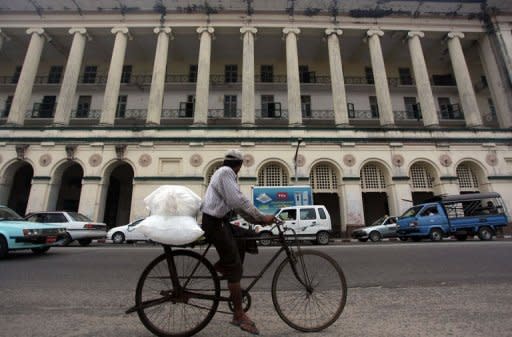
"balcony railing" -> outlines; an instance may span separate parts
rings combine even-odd
[[[241,118],[241,110],[239,109],[208,109],[208,117],[210,118],[225,119],[237,119]]]
[[[306,120],[334,120],[334,112],[335,111],[326,109],[324,110],[309,110],[309,114],[305,114],[305,111],[303,111],[303,118]]]
[[[99,109],[76,109],[71,111],[71,118],[74,119],[99,119],[101,115],[101,110]]]
[[[370,110],[349,110],[349,119],[353,119],[370,120],[377,120],[379,119],[379,115],[374,111]]]
[[[422,116],[420,112],[418,111],[408,110],[404,110],[406,111],[393,111],[395,121],[418,121],[422,120]]]
[[[439,118],[443,120],[462,120],[464,119],[464,115],[462,109],[459,105],[460,104],[442,104],[444,105],[440,105],[440,111],[438,111]]]

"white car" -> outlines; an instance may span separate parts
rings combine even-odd
[[[76,239],[81,246],[87,246],[95,239],[104,239],[106,235],[107,227],[105,223],[100,223],[92,221],[91,219],[81,213],[68,211],[44,211],[40,212],[33,212],[24,217],[27,221],[44,223],[57,224],[66,227],[67,237],[63,244],[67,246],[69,244]]]
[[[126,225],[115,227],[111,229],[107,232],[107,239],[112,241],[116,244],[120,244],[124,242],[143,241],[148,241],[149,239],[143,234],[131,227],[136,225],[140,223],[143,219],[138,219]]]

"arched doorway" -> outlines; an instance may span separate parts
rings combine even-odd
[[[480,168],[473,163],[469,162],[463,162],[457,166],[456,172],[458,180],[459,188],[461,194],[476,193],[480,192],[480,183],[479,174]]]
[[[282,164],[274,162],[266,164],[262,166],[258,173],[258,177],[257,186],[285,186],[289,185],[289,175],[287,170]]]
[[[108,184],[105,207],[104,220],[108,228],[124,225],[128,223],[130,218],[131,205],[133,186],[134,172],[131,166],[126,163],[122,163],[113,169],[108,180]]]
[[[369,225],[382,216],[389,213],[389,209],[388,198],[386,190],[387,186],[384,174],[384,168],[379,163],[369,163],[364,165],[360,172],[361,178],[361,185],[365,224]]]
[[[328,163],[317,163],[312,169],[310,173],[310,182],[313,192],[313,200],[316,205],[324,205],[327,209],[331,217],[334,235],[338,237],[341,236],[341,218],[340,203],[338,191],[338,187],[339,177],[337,173],[337,169]]]
[[[425,200],[434,196],[433,183],[435,179],[435,175],[433,170],[431,166],[423,162],[419,162],[413,164],[410,169],[410,183],[411,187],[412,201],[414,205],[421,203]]]
[[[82,185],[83,174],[83,170],[81,166],[77,163],[73,163],[63,171],[57,199],[56,210],[78,211],[79,204]]]
[[[5,177],[3,178],[5,187],[8,191],[7,206],[15,211],[22,216],[25,215],[26,211],[34,173],[34,171],[31,165],[25,162],[18,162],[10,167],[7,171]]]

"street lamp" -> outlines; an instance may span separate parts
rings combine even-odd
[[[297,166],[297,160],[299,147],[303,140],[302,138],[298,138],[297,143],[296,151],[295,153],[294,160],[295,178],[295,182],[296,186],[298,183]]]

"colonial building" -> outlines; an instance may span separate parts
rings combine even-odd
[[[254,185],[312,184],[315,203],[327,205],[339,234],[372,221],[384,214],[398,215],[414,203],[433,195],[494,191],[501,193],[512,210],[512,33],[512,5],[502,1],[395,1],[217,0],[213,1],[71,0],[0,0],[0,204],[6,204],[20,212],[61,209],[76,210],[114,227],[147,214],[142,199],[161,184],[183,184],[202,195],[214,170],[221,164],[225,150],[238,147],[246,154],[239,181],[248,197]]]

